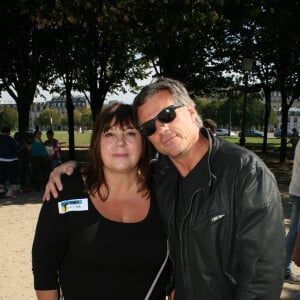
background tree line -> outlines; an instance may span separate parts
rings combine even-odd
[[[228,128],[239,131],[241,127],[242,116],[243,102],[243,98],[240,94],[236,94],[238,95],[224,99],[209,101],[205,98],[199,98],[195,99],[196,106],[197,110],[201,115],[203,119],[207,118],[211,118],[217,121],[218,127],[223,128]],[[255,128],[261,131],[264,127],[264,114],[265,106],[257,95],[253,94],[250,95],[246,111],[246,128]],[[274,110],[271,110],[269,120],[269,124],[275,124],[276,120],[276,116]]]
[[[48,129],[53,128],[51,129],[57,130],[64,129],[68,127],[68,121],[67,117],[63,116],[55,109],[48,108],[43,110],[37,119],[37,124],[41,125],[41,129]],[[74,109],[74,126],[77,128],[81,127],[84,130],[88,130],[93,128],[93,122],[91,110],[88,108],[79,107]],[[9,107],[5,107],[0,110],[0,129],[4,126],[9,126],[13,130],[17,130],[18,126],[18,114],[14,108]]]
[[[300,0],[260,0],[256,1],[228,0],[187,0],[183,1],[167,0],[126,0],[114,1],[84,0],[68,1],[26,0],[16,1],[0,4],[0,89],[8,92],[17,103],[20,132],[28,127],[30,107],[39,87],[55,90],[65,94],[68,118],[70,157],[74,157],[74,107],[72,101],[72,91],[78,91],[85,94],[90,102],[93,119],[101,109],[107,94],[121,91],[125,83],[137,90],[136,80],[149,77],[149,68],[154,69],[154,76],[168,76],[183,81],[194,98],[212,95],[219,99],[232,99],[224,102],[224,106],[233,106],[242,96],[230,97],[247,92],[251,95],[262,91],[265,99],[264,116],[264,135],[263,151],[267,150],[267,132],[271,109],[270,103],[271,91],[280,91],[282,96],[282,124],[283,136],[281,147],[280,161],[286,161],[286,146],[285,139],[287,128],[288,110],[294,101],[299,98],[299,58],[300,28],[299,24]],[[252,57],[255,61],[253,68],[249,75],[249,88],[245,83],[245,75],[242,62],[245,57]],[[54,86],[58,82],[62,83],[58,86]]]
[[[228,128],[230,122],[230,126],[236,130],[240,130],[241,123],[243,100],[239,94],[234,97],[223,99],[210,101],[206,98],[195,98],[196,108],[201,115],[203,119],[208,118],[212,118],[218,121],[218,127],[223,127]],[[56,109],[45,108],[36,119],[37,123],[41,126],[41,129],[47,129],[51,128],[55,130],[65,129],[68,128],[68,121],[67,117],[60,114]],[[265,107],[260,98],[258,98],[255,94],[250,97],[249,105],[247,107],[247,128],[255,128],[262,129],[264,125],[264,121],[263,117]],[[82,107],[74,108],[74,125],[77,129],[81,127],[84,130],[92,129],[93,125],[93,119],[91,111],[89,108]],[[0,108],[0,127],[4,126],[8,126],[15,130],[17,129],[18,123],[18,115],[15,109],[9,107]],[[276,120],[275,112],[272,109],[270,117],[270,124],[274,124]]]

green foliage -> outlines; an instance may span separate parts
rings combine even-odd
[[[66,127],[68,126],[68,118],[63,116],[61,119],[61,126]]]
[[[86,129],[94,127],[93,126],[93,117],[90,109],[86,108],[81,110],[81,122],[82,126]]]
[[[81,113],[78,109],[74,109],[74,126],[77,127],[81,126],[82,125],[81,122]]]
[[[276,114],[274,110],[272,108],[270,113],[269,120],[269,124],[271,125],[275,125],[276,123]]]
[[[53,1],[23,0],[2,3],[0,17],[0,89],[8,91],[15,100],[22,115],[19,126],[25,128],[28,123],[28,113],[38,85],[48,88],[54,79],[63,79],[65,89],[83,91],[89,98],[94,118],[101,108],[107,93],[113,93],[124,89],[124,83],[130,84],[133,89],[137,88],[136,79],[146,78],[149,62],[153,64],[155,75],[169,76],[184,82],[192,96],[196,99],[196,107],[204,117],[213,117],[222,126],[228,124],[230,115],[232,124],[240,126],[243,97],[241,95],[245,90],[243,58],[250,57],[255,59],[254,69],[249,73],[247,127],[261,127],[264,110],[255,94],[263,89],[266,98],[273,90],[280,90],[282,95],[282,117],[283,127],[287,126],[287,113],[290,106],[300,95],[299,75],[300,71],[299,59],[300,47],[299,31],[300,25],[299,17],[300,1],[256,1],[188,0],[181,1],[169,0],[139,0],[101,1],[95,0]],[[204,95],[227,100],[207,105],[196,98]],[[89,124],[89,116],[75,117],[77,123]],[[272,124],[272,111],[270,116],[266,115]],[[268,100],[265,110],[268,114]]]
[[[196,97],[194,100],[196,109],[199,113],[201,116],[204,107],[208,104],[208,100],[204,98],[200,98]]]
[[[57,110],[53,109],[45,109],[40,115],[37,119],[37,123],[41,126],[47,128],[51,128],[51,127],[55,129],[59,127],[61,124],[61,116],[59,112]]]
[[[149,63],[139,53],[135,30],[136,24],[129,23],[129,16],[133,17],[131,1],[119,1],[115,4],[110,1],[86,1],[78,0],[73,2],[58,1],[46,3],[42,6],[38,5],[34,12],[38,23],[43,27],[55,27],[57,36],[54,42],[58,46],[53,57],[55,69],[59,77],[64,78],[64,84],[72,85],[72,89],[82,92],[89,92],[89,98],[94,119],[101,109],[107,94],[119,91],[124,91],[124,83],[130,85],[133,89],[137,88],[136,80],[147,78]]]
[[[75,127],[81,127],[84,129],[92,128],[93,126],[93,119],[91,111],[89,108],[85,108],[81,107],[79,108],[75,108],[74,111],[74,123]]]
[[[17,128],[18,116],[18,115],[15,109],[9,107],[5,107],[2,109],[0,109],[0,128],[4,127],[2,126],[7,126],[11,128],[12,130]]]
[[[228,127],[231,120],[231,126],[236,128],[240,128],[241,124],[242,117],[243,95],[238,95],[225,100],[214,100],[206,104],[202,102],[202,106],[196,105],[197,109],[203,119],[207,118],[211,118],[215,120],[219,127]],[[264,122],[264,111],[265,107],[260,98],[255,95],[248,95],[247,99],[246,120],[246,128],[263,128]],[[276,115],[272,109],[273,113],[272,116]]]

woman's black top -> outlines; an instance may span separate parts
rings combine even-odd
[[[155,201],[152,196],[149,212],[144,220],[134,223],[122,223],[106,219],[96,209],[84,189],[84,185],[80,173],[76,172],[71,176],[63,176],[62,181],[64,188],[57,199],[52,199],[48,202],[43,203],[37,225],[32,252],[32,257],[34,280],[34,286],[36,290],[52,290],[61,287],[65,300],[88,299],[118,300],[122,299],[139,300],[144,299],[166,255],[166,236],[161,223]],[[166,268],[156,286],[150,299],[159,300],[164,300],[168,278]]]

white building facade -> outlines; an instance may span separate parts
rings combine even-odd
[[[299,100],[295,100],[292,107],[289,109],[288,116],[288,120],[287,129],[291,130],[295,127],[299,132],[300,126],[300,102]],[[280,92],[275,91],[277,92],[272,92],[271,97],[271,104],[276,114],[276,124],[274,124],[275,129],[281,129],[282,125],[282,120],[281,105],[282,101],[281,100],[281,96]]]

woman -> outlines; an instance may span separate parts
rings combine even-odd
[[[62,176],[64,188],[57,198],[43,203],[37,226],[32,252],[35,289],[39,300],[57,300],[59,296],[59,288],[61,288],[65,300],[88,299],[106,299],[115,300],[124,299],[139,300],[144,299],[165,259],[167,250],[166,237],[160,221],[154,197],[149,189],[150,177],[149,163],[150,155],[150,145],[142,138],[135,125],[131,105],[114,104],[102,112],[96,119],[90,145],[87,165],[70,176]],[[149,299],[165,300],[168,279],[167,268],[163,269]]]
[[[45,146],[43,142],[42,141],[42,132],[37,130],[34,134],[33,139],[31,146],[31,158],[33,178],[33,184],[36,192],[42,192],[48,179],[50,171],[50,166]]]
[[[61,164],[61,150],[59,142],[55,137],[54,139],[54,134],[53,130],[48,130],[46,134],[47,135],[47,139],[44,143],[46,149],[50,164],[50,168],[53,169],[60,164]]]

